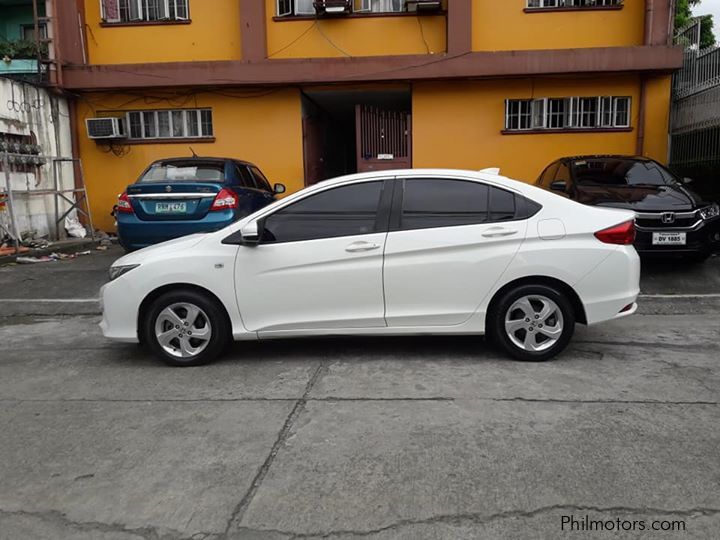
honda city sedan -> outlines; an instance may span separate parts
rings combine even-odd
[[[640,260],[634,248],[634,212],[585,206],[539,188],[493,174],[452,170],[404,170],[365,173],[321,182],[274,203],[221,230],[171,241],[121,257],[110,269],[110,281],[102,289],[103,317],[100,328],[108,339],[146,344],[161,360],[180,367],[201,364],[216,358],[230,341],[337,335],[367,336],[433,334],[486,335],[516,360],[544,361],[560,353],[570,341],[576,323],[593,324],[634,314],[639,290]]]

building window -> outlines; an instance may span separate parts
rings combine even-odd
[[[36,41],[35,30],[35,24],[22,24],[21,27],[21,31],[22,39],[26,41]],[[38,24],[39,34],[39,40],[47,39],[47,28],[45,23]]]
[[[527,0],[527,9],[561,9],[566,8],[575,9],[622,6],[624,0]]]
[[[101,17],[104,22],[110,23],[157,22],[183,20],[189,20],[189,0],[100,0],[101,12]]]
[[[601,96],[602,97],[575,97],[505,100],[505,130],[510,131],[535,130],[562,130],[608,128],[630,128],[631,98],[627,97]]]
[[[352,12],[361,14],[366,13],[396,13],[406,11],[406,0],[352,0]],[[276,15],[279,17],[316,15],[314,1],[316,0],[276,0]]]
[[[183,139],[211,138],[214,136],[212,114],[211,109],[187,109],[179,110],[132,111],[127,113],[127,125],[130,139],[166,139],[170,138]]]

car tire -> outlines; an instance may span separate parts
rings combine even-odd
[[[486,327],[491,341],[516,360],[537,362],[549,360],[557,355],[565,349],[574,333],[575,315],[570,301],[562,292],[553,287],[545,285],[522,285],[502,293],[489,312]]]
[[[195,290],[183,289],[165,293],[155,299],[145,312],[142,329],[144,341],[156,356],[169,365],[180,367],[198,366],[209,363],[220,355],[231,338],[230,324],[224,311],[215,299]]]

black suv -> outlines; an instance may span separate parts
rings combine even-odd
[[[588,205],[629,209],[636,212],[636,224],[637,234],[635,246],[639,253],[661,253],[686,255],[697,260],[704,260],[712,253],[720,250],[720,210],[717,203],[707,203],[686,187],[689,179],[680,180],[664,167],[648,157],[612,156],[579,156],[562,158],[550,164],[539,177],[535,185]]]

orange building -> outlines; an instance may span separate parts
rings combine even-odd
[[[503,174],[533,182],[545,165],[559,156],[592,153],[642,154],[666,161],[671,72],[682,64],[682,51],[670,45],[673,1],[669,0],[70,0],[65,3],[51,2],[55,57],[54,82],[75,97],[76,151],[82,159],[96,223],[108,231],[114,227],[109,213],[117,196],[153,159],[190,155],[190,147],[199,155],[233,157],[255,162],[272,181],[284,182],[291,192],[323,178],[370,169],[408,167],[501,168]],[[85,121],[92,118],[115,118],[113,138],[90,138]]]

